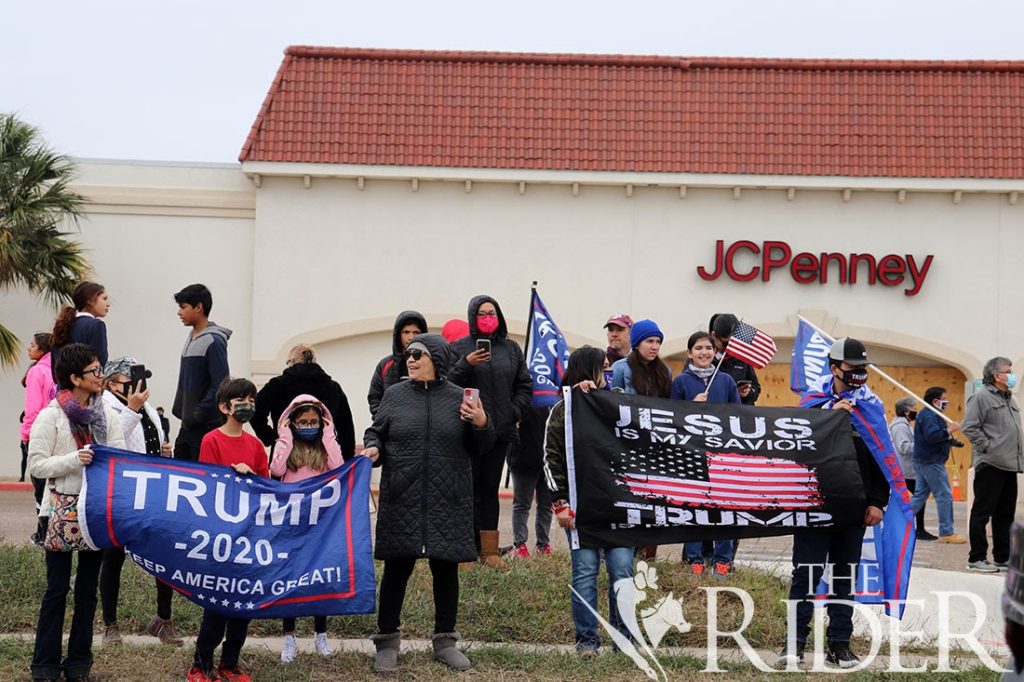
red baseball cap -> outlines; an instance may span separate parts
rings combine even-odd
[[[618,313],[614,313],[607,321],[604,326],[606,328],[610,325],[616,325],[625,328],[630,328],[633,324],[633,319],[628,314]]]

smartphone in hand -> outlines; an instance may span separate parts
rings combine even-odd
[[[474,406],[478,405],[479,401],[479,389],[473,388],[465,388],[463,396],[463,402]]]
[[[477,339],[476,343],[476,347],[478,351],[482,350],[490,354],[492,349],[491,339]]]
[[[144,365],[139,364],[130,366],[130,373],[129,377],[130,381],[130,390],[136,390],[143,393],[147,388],[146,378],[151,374]],[[141,381],[141,386],[139,385]]]

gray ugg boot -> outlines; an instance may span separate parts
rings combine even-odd
[[[464,671],[470,669],[472,665],[470,661],[454,644],[462,637],[458,632],[442,633],[435,633],[431,631],[430,636],[433,642],[434,658],[451,668],[457,671]]]
[[[398,670],[398,657],[400,642],[400,632],[372,635],[370,639],[373,641],[376,647],[376,653],[374,663],[374,671],[379,674],[384,675],[395,674]]]

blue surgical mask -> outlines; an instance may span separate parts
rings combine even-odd
[[[320,431],[319,427],[307,427],[303,428],[295,428],[294,430],[296,435],[300,440],[307,441],[314,441],[317,437]]]
[[[1007,388],[1012,390],[1016,386],[1018,381],[1017,376],[1014,372],[1006,373],[1006,378],[1005,382],[1007,386]]]

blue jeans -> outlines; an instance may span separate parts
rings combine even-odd
[[[598,549],[581,548],[571,551],[572,574],[571,579],[572,588],[597,612],[597,589],[601,555],[603,553],[609,580],[609,623],[625,636],[630,636],[619,615],[615,600],[614,585],[618,579],[632,579],[633,567],[634,547],[615,547]],[[578,648],[597,649],[601,643],[597,618],[576,595],[572,593],[572,614],[575,630],[575,640]]]
[[[712,559],[713,563],[731,564],[734,558],[735,544],[734,540],[716,540],[714,543],[714,551]],[[684,557],[688,564],[703,562],[702,546],[702,541],[684,543]]]
[[[913,462],[916,476],[915,483],[915,490],[910,504],[915,514],[924,507],[930,493],[935,499],[939,522],[939,535],[944,536],[954,534],[953,512],[951,490],[947,473],[944,463],[936,462],[924,463],[915,458]]]

